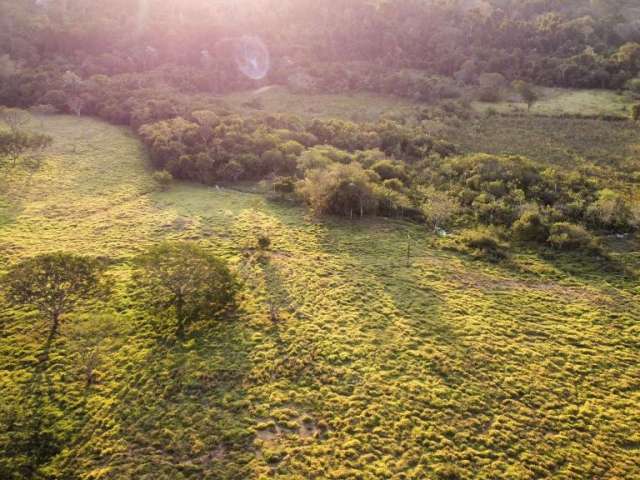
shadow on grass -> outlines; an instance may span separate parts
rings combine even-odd
[[[300,311],[297,302],[291,297],[284,281],[276,266],[272,264],[268,253],[259,258],[258,263],[263,273],[267,298],[266,306],[271,324],[268,331],[276,347],[275,363],[265,370],[268,376],[267,381],[277,381],[282,378],[297,384],[314,385],[327,380],[322,375],[324,359],[316,338],[298,331],[294,326],[296,334],[289,332],[292,322],[299,322],[304,323],[307,318],[305,314]]]
[[[138,366],[135,377],[125,384],[118,394],[118,406],[111,415],[123,433],[122,439],[127,445],[127,454],[118,460],[132,469],[145,467],[166,475],[176,476],[179,472],[197,476],[206,473],[220,479],[240,477],[247,463],[245,457],[253,438],[249,428],[246,380],[250,369],[249,354],[251,347],[241,320],[242,312],[237,312],[235,316],[222,321],[202,322],[193,325],[184,338],[176,342],[157,342],[150,350],[143,363]],[[200,447],[194,450],[195,437]]]
[[[62,348],[62,341],[56,341],[57,337],[54,332],[49,332],[44,344],[37,352],[32,372],[20,389],[19,397],[9,406],[9,414],[4,418],[3,427],[8,440],[0,453],[3,457],[14,460],[8,463],[8,478],[22,478],[29,479],[44,478],[40,470],[64,449],[65,435],[69,433],[68,426],[60,426],[59,410],[65,402],[64,394],[56,383],[55,370],[59,365],[55,365],[50,362],[50,353],[57,348]]]
[[[603,281],[620,288],[622,288],[633,282],[637,282],[638,278],[638,274],[632,267],[616,257],[609,254],[600,254],[585,252],[558,252],[547,250],[539,252],[539,257],[550,264],[565,274],[576,278],[583,281]]]

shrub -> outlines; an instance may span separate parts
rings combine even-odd
[[[400,180],[396,178],[392,178],[392,179],[385,180],[381,183],[385,188],[398,192],[402,192],[405,188],[404,184]]]
[[[605,189],[598,192],[598,199],[587,208],[587,217],[594,226],[616,231],[628,231],[633,229],[633,215],[631,209],[626,201],[617,193],[609,189]]]
[[[496,103],[500,101],[501,97],[500,90],[495,88],[489,87],[483,87],[478,90],[477,95],[478,100],[482,102],[491,103]]]
[[[468,230],[462,234],[461,239],[462,243],[476,256],[486,258],[493,261],[498,261],[507,257],[507,251],[508,245],[501,241],[495,230],[484,227]]]
[[[583,227],[579,225],[566,222],[559,222],[553,224],[550,229],[550,234],[547,241],[555,248],[560,250],[583,249],[598,249],[597,243],[591,234]]]
[[[545,242],[549,235],[549,229],[539,212],[535,211],[526,211],[515,221],[512,227],[512,231],[515,239],[523,241],[540,242]]]
[[[271,243],[271,239],[266,235],[259,235],[257,239],[257,244],[259,249],[262,250],[266,250],[270,247]]]
[[[173,180],[172,174],[166,170],[160,170],[153,173],[153,179],[161,190],[164,191],[168,190],[170,185]]]
[[[387,159],[383,159],[375,163],[370,169],[377,173],[382,180],[398,179],[402,181],[406,179],[406,171],[404,165]]]
[[[280,145],[279,148],[285,155],[290,155],[297,156],[301,155],[305,148],[302,144],[294,140],[290,140]]]
[[[330,165],[326,168],[311,170],[300,184],[298,188],[301,195],[316,213],[328,213],[347,216],[371,214],[375,214],[378,209],[378,198],[373,184],[370,180],[365,170],[357,163],[346,165],[336,163]]]
[[[626,84],[626,88],[633,92],[633,93],[640,94],[640,78],[636,78],[629,80]]]
[[[533,86],[521,80],[517,80],[512,83],[512,86],[514,89],[527,105],[529,111],[535,102],[536,103],[539,99],[539,96]]]
[[[54,106],[50,104],[39,104],[33,106],[29,108],[29,112],[34,114],[45,115],[52,115],[58,113],[58,109]]]
[[[273,186],[273,190],[277,193],[282,197],[295,193],[295,179],[292,177],[279,177],[274,181]]]
[[[242,104],[245,107],[252,109],[258,110],[262,110],[265,108],[261,99],[256,97],[247,101]]]

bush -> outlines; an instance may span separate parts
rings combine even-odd
[[[483,87],[478,90],[477,97],[479,101],[489,103],[496,103],[500,101],[501,97],[500,90],[495,88],[487,87]]]
[[[46,115],[52,115],[58,113],[58,109],[54,106],[49,104],[39,104],[33,106],[29,108],[29,112],[33,114]]]
[[[305,179],[299,183],[299,193],[316,213],[327,213],[353,217],[354,214],[361,216],[368,214],[374,214],[378,212],[379,199],[376,194],[375,185],[370,180],[365,170],[357,162],[346,165],[335,163],[325,168],[316,169],[309,171]]]
[[[599,250],[597,242],[589,232],[585,228],[580,225],[564,222],[553,223],[550,229],[550,234],[547,241],[555,248],[561,250],[570,250],[574,249],[589,250]]]
[[[486,258],[493,261],[498,261],[507,257],[507,253],[508,245],[501,241],[495,230],[487,228],[478,228],[465,231],[461,237],[461,241],[467,249],[471,251],[475,256]]]
[[[626,84],[626,88],[634,93],[639,94],[640,94],[640,78],[636,78],[629,80]]]
[[[385,180],[381,183],[385,188],[398,192],[402,192],[405,188],[403,182],[396,178],[392,178],[392,179]]]
[[[605,189],[598,192],[598,199],[587,208],[587,217],[594,226],[618,232],[626,232],[632,230],[634,227],[633,215],[630,207],[626,201],[617,193],[609,189]]]
[[[293,194],[295,191],[295,179],[292,177],[279,177],[274,181],[273,186],[273,190],[277,193],[282,197]]]
[[[549,235],[549,229],[539,212],[533,211],[527,211],[522,214],[519,219],[515,221],[512,227],[512,231],[515,239],[523,241],[538,242],[545,242]]]
[[[270,247],[271,243],[271,239],[266,235],[260,235],[257,239],[257,244],[259,249],[262,250],[266,250]]]
[[[406,171],[404,165],[400,164],[399,162],[395,162],[391,160],[386,159],[376,162],[370,169],[377,173],[382,180],[398,179],[402,181],[406,180]]]
[[[263,110],[264,106],[261,99],[256,97],[247,101],[242,104],[245,107],[252,109],[259,110]]]
[[[157,184],[161,191],[167,191],[170,185],[173,180],[172,174],[166,170],[160,170],[153,173],[153,179]]]

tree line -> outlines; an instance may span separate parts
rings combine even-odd
[[[213,184],[243,180],[270,179],[276,197],[305,201],[315,212],[351,216],[377,215],[401,217],[427,222],[437,229],[453,224],[458,226],[483,225],[510,229],[519,239],[561,245],[549,240],[553,224],[566,222],[583,226],[590,230],[618,233],[632,232],[640,226],[640,207],[580,166],[565,172],[522,157],[477,154],[461,156],[453,145],[430,138],[418,128],[387,120],[365,124],[357,124],[342,120],[324,120],[304,121],[293,116],[273,115],[254,115],[248,118],[232,114],[220,115],[210,111],[197,111],[187,118],[179,117],[142,126],[139,135],[148,146],[156,168],[167,171],[175,177]]]
[[[265,180],[271,185],[272,197],[305,203],[316,213],[358,217],[373,215],[403,218],[426,223],[436,231],[447,228],[483,226],[502,229],[515,239],[563,248],[576,245],[571,238],[561,241],[561,236],[553,236],[554,225],[567,223],[566,236],[583,238],[577,243],[586,248],[592,245],[592,233],[605,232],[624,234],[640,228],[640,205],[629,196],[617,191],[603,178],[596,177],[585,165],[562,171],[523,157],[478,154],[462,156],[454,145],[428,136],[418,125],[385,119],[366,124],[336,119],[304,120],[292,115],[257,113],[245,116],[221,109],[186,112],[190,104],[175,103],[184,116],[175,116],[175,110],[155,109],[152,101],[142,120],[152,119],[138,128],[139,136],[147,146],[156,172],[154,176],[161,188],[166,189],[174,178],[212,185]],[[36,147],[51,140],[32,134]]]

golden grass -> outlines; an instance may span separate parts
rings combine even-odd
[[[43,167],[29,182],[19,177],[4,194],[6,222],[0,226],[0,249],[4,266],[28,255],[60,249],[113,257],[119,291],[110,303],[68,317],[44,367],[40,360],[45,334],[42,324],[30,313],[0,309],[0,452],[29,421],[4,431],[10,415],[40,419],[63,448],[37,467],[42,475],[87,479],[435,479],[634,478],[640,476],[640,400],[639,333],[640,291],[632,275],[613,271],[597,261],[567,255],[543,258],[532,252],[519,252],[508,265],[489,265],[438,249],[437,241],[416,226],[380,219],[352,222],[336,219],[314,219],[297,207],[268,202],[259,195],[180,183],[167,192],[154,192],[142,147],[125,131],[94,120],[60,116],[43,118],[44,129],[57,140]],[[147,245],[165,238],[194,240],[231,261],[243,281],[241,308],[235,321],[198,323],[184,342],[177,342],[128,294],[129,260]],[[86,386],[82,353],[94,347],[100,351],[96,385]],[[272,238],[271,250],[261,259],[252,250],[259,233]],[[640,272],[637,249],[619,252],[619,261]],[[410,262],[405,261],[407,234],[414,238]],[[279,322],[270,321],[269,302],[278,308]]]
[[[580,90],[553,88],[539,88],[540,100],[533,105],[529,113],[533,114],[551,116],[569,115],[588,116],[599,116],[603,115],[630,118],[631,106],[637,102],[629,95],[607,90]],[[502,101],[497,103],[473,102],[473,106],[476,111],[483,112],[490,110],[506,114],[527,112],[527,105],[514,96],[509,95]]]

